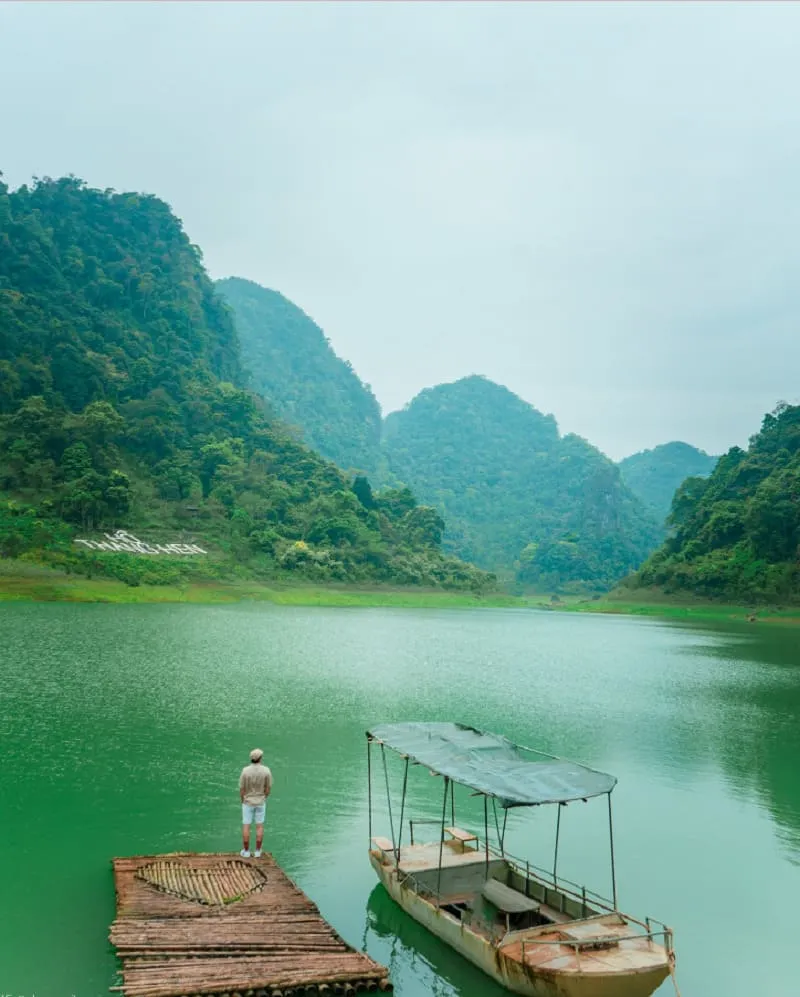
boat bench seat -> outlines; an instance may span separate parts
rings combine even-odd
[[[498,880],[488,879],[482,887],[482,895],[500,911],[509,914],[515,914],[538,911],[540,907],[539,902],[512,888],[505,885]]]
[[[442,830],[453,839],[461,843],[462,850],[466,848],[466,843],[471,842],[476,842],[475,847],[477,848],[478,837],[474,834],[457,827],[446,827]]]

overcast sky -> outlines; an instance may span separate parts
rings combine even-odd
[[[777,400],[800,401],[800,6],[792,4],[389,4],[119,3],[0,4],[0,167],[13,187],[36,176],[76,173],[93,185],[154,192],[174,206],[214,277],[240,275],[281,291],[312,315],[390,412],[426,386],[479,372],[507,386],[616,458],[675,438],[717,452],[745,442]]]

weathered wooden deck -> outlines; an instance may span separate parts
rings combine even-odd
[[[179,853],[115,859],[113,863],[118,915],[111,927],[110,938],[122,963],[123,997],[195,997],[200,994],[226,997],[298,997],[302,995],[330,995],[392,989],[386,968],[348,946],[322,917],[317,908],[266,853],[259,859],[244,859],[229,853],[207,854]]]

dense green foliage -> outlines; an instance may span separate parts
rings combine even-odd
[[[624,483],[651,511],[659,522],[665,522],[670,511],[673,497],[680,484],[689,477],[705,477],[710,474],[718,459],[684,442],[674,441],[631,455],[618,463]]]
[[[175,580],[190,573],[290,573],[322,580],[367,580],[478,588],[489,583],[486,575],[440,553],[441,519],[405,493],[372,494],[368,481],[351,482],[341,471],[305,447],[245,389],[232,316],[203,269],[200,254],[168,207],[155,197],[91,189],[75,178],[40,181],[12,192],[0,182],[0,494],[0,554],[37,557],[81,571],[116,574],[130,581]],[[215,558],[186,560],[74,552],[68,540],[74,530],[95,531],[124,525],[146,538],[148,531],[188,532],[214,550]]]
[[[217,284],[233,310],[254,387],[281,416],[299,427],[308,443],[343,467],[366,470],[384,484],[406,484],[445,514],[448,524],[447,547],[472,562],[515,576],[522,584],[540,587],[601,587],[612,583],[640,564],[663,536],[620,481],[618,472],[598,451],[576,437],[560,438],[554,418],[542,416],[516,396],[479,377],[422,393],[405,412],[388,416],[381,433],[379,404],[349,366],[334,354],[322,331],[298,308],[278,293],[233,277]],[[474,463],[473,440],[482,448],[478,463]]]
[[[241,345],[243,361],[251,375],[251,386],[268,400],[282,419],[298,427],[308,445],[344,469],[373,472],[377,461],[381,431],[381,409],[370,389],[362,383],[349,364],[335,354],[323,332],[303,311],[279,293],[239,277],[218,281],[216,286],[233,310]]]
[[[720,459],[709,478],[690,478],[681,485],[673,500],[670,520],[674,533],[627,584],[631,587],[659,587],[668,592],[691,591],[695,594],[734,601],[793,601],[800,596],[800,406],[781,405],[764,419],[760,432],[751,438],[747,451],[734,447]]]
[[[384,452],[388,476],[409,486],[423,500],[438,508],[448,524],[447,546],[460,556],[488,568],[515,575],[520,584],[542,589],[607,587],[639,565],[660,540],[657,525],[623,483],[617,466],[584,440],[574,435],[560,436],[554,417],[542,414],[508,390],[482,377],[474,376],[423,391],[403,411],[391,414],[385,421]]]

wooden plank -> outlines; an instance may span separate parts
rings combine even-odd
[[[445,827],[443,830],[453,838],[463,843],[478,840],[477,835],[459,828],[457,827]]]
[[[391,990],[387,969],[350,947],[322,917],[318,909],[267,854],[256,860],[242,860],[238,855],[179,853],[114,859],[117,917],[110,929],[110,938],[122,963],[123,997],[179,997],[188,993],[219,994],[248,990],[271,994],[290,988],[311,991],[324,985],[362,990]]]

